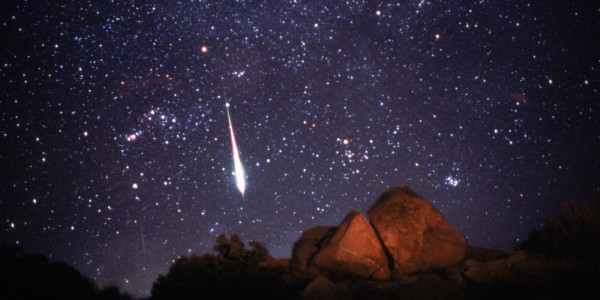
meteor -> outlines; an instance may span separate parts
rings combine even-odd
[[[230,104],[226,101],[226,107],[229,126],[230,134],[231,138],[232,152],[234,163],[234,174],[236,182],[236,186],[244,198],[244,194],[246,186],[245,174],[243,166],[240,157],[237,145],[235,138],[230,114],[229,109]]]

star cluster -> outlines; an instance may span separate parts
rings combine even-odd
[[[102,284],[114,283],[137,295],[146,295],[159,273],[165,273],[176,255],[209,251],[217,233],[237,233],[245,240],[262,239],[274,256],[289,256],[292,244],[306,227],[338,224],[352,207],[365,212],[378,195],[392,185],[406,184],[434,203],[451,223],[467,236],[470,245],[511,249],[542,223],[557,202],[566,198],[597,196],[600,191],[599,75],[600,61],[600,5],[589,1],[357,1],[188,1],[163,4],[134,1],[10,1],[0,11],[0,213],[1,243],[17,244],[71,264]],[[225,105],[229,104],[248,184],[244,199],[236,189]]]

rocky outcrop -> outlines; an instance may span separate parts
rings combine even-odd
[[[319,275],[302,291],[301,296],[301,300],[331,300],[338,299],[337,294],[338,294],[334,285],[328,278],[322,275]]]
[[[268,299],[413,299],[417,300],[448,299],[464,300],[475,299],[596,299],[600,293],[600,259],[594,249],[580,248],[597,245],[587,241],[598,239],[597,213],[573,214],[570,209],[553,230],[548,229],[541,237],[534,233],[524,248],[508,253],[498,250],[466,246],[465,238],[445,220],[440,212],[429,202],[405,186],[390,188],[377,200],[368,212],[371,223],[358,211],[352,210],[338,227],[314,227],[306,230],[294,245],[291,259],[272,259],[261,242],[251,242],[252,250],[247,250],[235,234],[229,240],[220,235],[215,246],[219,256],[209,254],[179,258],[166,276],[161,275],[152,289],[152,299],[205,298],[233,298],[238,297]],[[196,293],[194,297],[185,296],[187,292]],[[581,223],[581,217],[592,219]],[[560,229],[565,225],[576,228]],[[543,252],[550,245],[550,252]]]
[[[550,277],[569,269],[573,269],[573,265],[562,262],[556,262],[543,257],[533,255],[528,255],[525,251],[519,250],[507,257],[488,261],[484,261],[473,259],[465,260],[463,276],[468,280],[475,283],[487,283],[495,281],[512,282],[528,281],[529,282],[546,280]],[[582,269],[584,268],[578,267],[574,269]]]
[[[465,254],[467,245],[465,237],[446,221],[441,213],[429,202],[406,186],[392,187],[381,196],[369,210],[368,215],[374,228],[381,238],[385,246],[393,258],[394,270],[402,275],[430,269],[448,266],[459,262]]]
[[[464,257],[466,250],[466,241],[463,235],[447,222],[439,211],[429,202],[405,186],[398,186],[385,191],[368,211],[370,222],[358,211],[352,210],[338,228],[326,227],[315,227],[306,231],[294,245],[290,267],[290,274],[298,280],[311,280],[320,274],[345,276],[351,278],[365,278],[379,280],[388,280],[393,272],[405,277],[409,274],[434,268],[443,268],[457,263]]]
[[[496,249],[491,249],[478,247],[468,246],[466,253],[462,261],[466,261],[471,259],[483,262],[486,262],[500,259],[504,259],[508,257],[509,253]]]
[[[333,227],[318,226],[307,229],[295,243],[292,250],[292,257],[290,261],[290,274],[293,278],[293,280],[309,280],[315,277],[319,274],[319,270],[315,267],[310,265],[310,261],[320,248],[323,240],[330,236],[334,229]]]
[[[325,273],[331,273],[349,277],[362,278],[368,278],[376,280],[385,280],[389,279],[391,274],[388,265],[388,260],[380,243],[373,229],[367,220],[360,212],[353,210],[347,216],[330,238],[324,241],[322,249],[315,254],[312,264]]]

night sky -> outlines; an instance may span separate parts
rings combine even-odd
[[[262,239],[275,257],[289,257],[292,245],[303,230],[315,225],[337,225],[352,208],[365,212],[386,188],[404,183],[434,203],[454,226],[466,235],[470,245],[511,250],[552,213],[557,203],[563,199],[597,197],[600,192],[600,4],[596,1],[394,1],[199,1],[187,0],[149,4],[145,1],[4,1],[0,13],[0,243],[17,245],[71,264],[102,285],[112,283],[135,295],[147,295],[159,273],[164,274],[176,256],[209,251],[218,233],[238,233],[243,240]],[[244,198],[236,187],[226,104],[227,101],[247,182]]]

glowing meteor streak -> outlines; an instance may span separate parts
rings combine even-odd
[[[246,184],[244,169],[241,161],[235,138],[231,119],[229,109],[229,103],[226,103],[226,107],[230,133],[231,139],[233,159],[234,159],[234,174],[236,181],[236,185],[243,197],[245,192]]]

